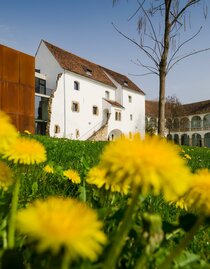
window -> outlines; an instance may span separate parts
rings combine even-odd
[[[90,76],[92,76],[92,70],[87,68],[86,70],[86,74]]]
[[[123,86],[128,86],[128,81],[125,80],[123,84],[125,85]]]
[[[35,124],[35,134],[44,135],[46,135],[47,123],[48,122],[38,121],[36,119]]]
[[[128,98],[129,103],[132,103],[132,96],[129,95]]]
[[[78,129],[76,129],[75,134],[76,138],[79,138],[80,134],[80,133]]]
[[[74,90],[77,90],[78,92],[79,88],[79,82],[75,81],[74,82]]]
[[[87,75],[92,76],[92,70],[89,68],[85,66],[83,66],[83,69]]]
[[[110,98],[110,94],[109,91],[105,91],[105,98],[108,99]]]
[[[94,115],[98,115],[99,114],[98,107],[97,106],[93,106],[92,109],[93,116]]]
[[[36,76],[35,81],[35,92],[38,93],[42,94],[46,94],[46,81],[43,79],[37,78]]]
[[[60,133],[60,126],[59,125],[55,125],[54,128],[54,133],[56,134]]]
[[[79,112],[79,103],[77,102],[72,102],[72,111],[75,112]]]
[[[36,95],[35,98],[35,119],[46,121],[48,120],[48,104],[49,98],[43,97]]]
[[[130,119],[132,122],[133,118],[133,115],[131,113],[130,115]]]
[[[121,112],[117,111],[115,113],[115,120],[117,121],[121,121]]]
[[[35,133],[38,134],[44,135],[46,134],[46,130],[48,117],[48,106],[49,98],[36,95],[35,96]]]

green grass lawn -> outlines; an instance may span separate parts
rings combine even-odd
[[[95,209],[104,223],[104,228],[107,235],[111,239],[119,225],[121,219],[123,215],[129,196],[123,196],[117,193],[111,193],[103,189],[98,189],[92,185],[89,185],[84,181],[88,171],[99,162],[100,155],[104,148],[109,142],[76,141],[65,139],[50,138],[45,136],[31,136],[43,144],[47,151],[47,159],[46,163],[38,165],[32,165],[23,173],[18,165],[11,165],[16,174],[22,173],[22,182],[19,199],[19,208],[25,207],[35,199],[40,198],[45,198],[49,196],[57,196],[72,197],[86,202],[91,207]],[[189,229],[194,217],[183,210],[177,208],[173,205],[166,203],[160,196],[156,197],[150,195],[141,201],[141,205],[134,220],[134,224],[129,234],[129,238],[124,247],[118,262],[118,268],[133,268],[136,259],[147,242],[146,235],[151,224],[143,218],[144,212],[151,214],[160,214],[163,223],[162,226],[164,233],[164,238],[159,249],[154,250],[150,261],[151,267],[147,268],[158,268],[157,264],[180,240],[184,234],[184,229]],[[188,246],[186,250],[175,262],[173,268],[210,268],[210,231],[208,219],[206,224],[202,227]],[[43,255],[38,256],[33,254],[34,245],[30,243],[24,244],[24,237],[18,236],[16,244],[20,246],[24,255],[24,259],[28,259],[30,263],[26,269],[57,269],[59,263],[56,257],[50,259]],[[206,168],[210,169],[210,149],[206,148],[190,147],[184,146],[180,148],[180,154],[194,173],[199,168]],[[9,210],[11,199],[11,192],[1,192],[0,199],[0,214],[1,222],[3,223]],[[79,172],[82,182],[81,184],[73,184],[63,176],[63,171],[71,168]],[[71,267],[76,269],[101,268],[100,263],[105,256],[106,250],[105,250],[98,263],[83,262],[77,261]],[[43,169],[47,163],[54,168],[54,174],[46,174]],[[3,225],[0,229],[1,241],[5,230],[5,228]]]

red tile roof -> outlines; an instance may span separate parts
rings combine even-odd
[[[116,88],[116,87],[109,77],[107,76],[105,72],[106,72],[115,80],[121,85],[126,88],[131,89],[138,92],[142,94],[144,94],[144,92],[140,89],[129,79],[125,76],[91,62],[87,60],[73,54],[69,52],[51,44],[45,41],[43,41],[44,43],[55,58],[61,67],[64,69],[81,75],[100,82],[110,86]],[[127,86],[125,86],[124,82],[127,82]]]
[[[210,100],[207,100],[198,102],[186,104],[183,105],[184,112],[184,115],[189,115],[200,114],[209,113],[210,111]]]
[[[104,100],[111,104],[113,106],[119,107],[120,108],[124,108],[122,105],[115,101],[114,101],[107,99],[104,98]]]
[[[210,113],[210,100],[204,100],[206,101],[202,101],[193,103],[185,104],[181,105],[178,111],[177,112],[177,116],[181,117],[182,116],[186,116],[198,114]],[[154,117],[157,118],[158,116],[158,101],[154,101],[146,100],[145,105],[145,112],[146,116],[150,117]],[[170,107],[169,105],[168,107],[166,103],[166,119],[168,117],[170,117]]]
[[[140,93],[144,95],[145,95],[143,91],[137,86],[127,77],[124,75],[120,74],[116,72],[103,67],[102,67],[107,73],[109,75],[122,86],[125,88],[131,89]]]

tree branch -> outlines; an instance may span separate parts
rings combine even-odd
[[[173,66],[182,60],[196,54],[210,50],[210,48],[206,48],[206,49],[199,50],[194,52],[192,52],[180,58],[173,63],[168,70],[167,73],[173,68]]]
[[[149,17],[147,13],[143,7],[144,6],[140,4],[139,0],[137,0],[137,1],[144,13],[146,17],[149,22],[150,26],[152,30],[153,36],[154,34],[154,39],[158,47],[158,50],[161,57],[161,50],[159,46],[159,41],[158,41],[156,33],[153,25],[152,22]]]
[[[177,15],[174,15],[174,19],[172,20],[170,24],[171,24],[172,27],[173,25],[173,24],[177,22],[178,18],[183,14],[186,9],[195,4],[201,1],[202,0],[190,0],[178,13]]]
[[[167,68],[167,69],[170,68],[170,65],[173,60],[175,56],[181,48],[182,47],[196,37],[200,32],[202,28],[201,26],[200,28],[193,36],[182,43],[175,51],[171,57],[168,63]]]
[[[151,53],[148,52],[144,47],[139,44],[134,40],[124,34],[119,30],[118,30],[116,26],[112,23],[113,26],[117,32],[125,38],[130,41],[141,49],[150,59],[150,61],[151,59],[158,68],[159,64],[156,60],[151,54]]]

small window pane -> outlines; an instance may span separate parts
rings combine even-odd
[[[79,104],[76,102],[72,102],[72,111],[77,112],[79,112]]]
[[[74,90],[79,90],[79,83],[76,81],[74,81]]]
[[[93,115],[98,115],[98,107],[97,106],[93,106]]]
[[[105,98],[108,99],[110,98],[110,94],[109,91],[106,91],[105,94]]]

